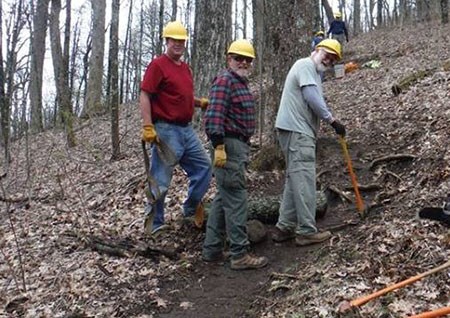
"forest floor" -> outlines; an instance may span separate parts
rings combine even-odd
[[[293,242],[273,243],[269,238],[253,246],[254,251],[269,258],[269,266],[256,271],[232,271],[227,263],[212,265],[201,262],[200,255],[204,232],[181,223],[181,204],[186,193],[186,176],[177,169],[166,203],[169,231],[155,238],[144,237],[142,229],[145,174],[139,140],[140,119],[136,103],[121,107],[121,160],[110,161],[110,129],[108,116],[80,123],[75,134],[80,144],[71,150],[66,147],[63,131],[55,130],[21,139],[12,144],[12,160],[7,167],[3,162],[0,223],[0,317],[304,317],[337,317],[336,309],[342,300],[351,300],[430,269],[450,259],[450,233],[441,223],[417,219],[417,211],[424,206],[439,206],[450,191],[450,69],[443,66],[449,58],[450,26],[428,25],[382,30],[352,38],[345,50],[345,62],[355,61],[361,64],[373,60],[382,62],[379,68],[361,68],[338,79],[328,76],[324,89],[328,103],[337,117],[347,126],[349,150],[367,210],[367,217],[361,218],[352,202],[354,195],[341,148],[331,128],[323,126],[318,143],[317,173],[319,187],[338,189],[342,200],[332,205],[318,226],[333,230],[333,239],[320,245],[303,248],[296,247]],[[361,306],[360,313],[365,318],[402,317],[450,305],[450,276],[448,269]],[[276,195],[282,191],[282,171],[259,172],[251,171],[249,192],[254,196]],[[418,71],[431,69],[430,75],[417,81],[397,97],[392,94],[391,87],[405,77]],[[206,197],[211,201],[215,188],[214,181]]]

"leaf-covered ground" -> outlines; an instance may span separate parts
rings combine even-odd
[[[450,258],[450,232],[439,223],[417,219],[416,214],[422,206],[438,206],[450,191],[450,70],[442,67],[449,58],[450,26],[421,25],[391,30],[381,30],[352,39],[346,50],[346,61],[380,60],[381,66],[375,69],[362,68],[339,79],[328,78],[324,85],[329,105],[347,127],[349,148],[353,163],[368,211],[366,218],[360,220],[353,204],[344,200],[331,208],[321,226],[335,229],[331,241],[316,247],[299,249],[291,243],[275,244],[268,240],[254,247],[257,252],[269,257],[270,265],[261,271],[232,272],[227,263],[212,267],[199,261],[204,233],[185,224],[181,217],[181,204],[186,192],[186,178],[180,170],[176,172],[166,203],[170,231],[156,239],[146,238],[142,232],[142,212],[144,196],[144,169],[139,140],[140,119],[136,104],[124,105],[121,110],[121,145],[123,159],[110,162],[110,130],[108,117],[80,123],[75,134],[80,144],[71,150],[66,147],[63,133],[57,130],[29,136],[13,143],[11,164],[2,163],[2,177],[0,225],[0,316],[15,317],[337,317],[335,310],[341,301],[356,298],[437,266]],[[363,317],[402,317],[428,310],[450,305],[450,273],[446,270],[368,303],[359,309]],[[350,181],[339,144],[331,128],[323,126],[318,153],[318,182],[341,191],[342,197],[353,198]],[[282,172],[251,173],[251,192],[279,193]],[[391,91],[392,85],[414,72],[429,69],[434,71],[395,98]],[[114,251],[105,249],[107,241],[116,244]],[[214,192],[214,182],[206,198],[211,199]],[[334,226],[353,220],[352,226]],[[396,155],[404,157],[382,160],[377,159]]]

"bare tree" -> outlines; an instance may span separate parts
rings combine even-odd
[[[2,128],[1,130],[6,162],[9,162],[9,143],[11,126],[10,121],[11,109],[15,101],[18,101],[16,92],[22,85],[16,85],[16,77],[22,76],[24,72],[22,64],[23,58],[18,58],[18,53],[23,43],[23,39],[21,34],[27,22],[25,3],[25,0],[19,0],[12,7],[9,17],[9,21],[7,21],[6,40],[7,47],[5,64],[6,68],[4,75],[4,94],[3,98],[4,102],[0,111]]]
[[[171,20],[173,21],[177,19],[177,9],[178,7],[177,0],[172,0],[172,9]]]
[[[162,54],[162,50],[163,42],[162,35],[164,24],[164,0],[160,0],[159,17],[159,33],[157,49],[156,51],[158,55],[161,55]]]
[[[267,112],[269,120],[269,127],[273,127],[275,115],[277,110],[285,78],[289,69],[295,61],[302,56],[308,56],[310,53],[310,31],[313,27],[314,21],[314,0],[282,0],[276,1],[264,0],[260,0],[259,6],[263,6],[264,18],[263,34],[257,34],[258,37],[264,36],[264,39],[256,38],[264,44],[264,51],[262,55],[261,63],[267,64],[267,77],[270,81],[267,90],[267,104],[270,108]],[[274,65],[273,61],[278,61]],[[256,25],[257,30],[260,27]],[[257,52],[257,55],[262,53]]]
[[[122,71],[120,77],[120,103],[122,103],[128,99],[128,84],[126,81],[126,77],[128,73],[128,69],[127,64],[129,60],[130,48],[131,37],[132,21],[132,13],[133,1],[131,0],[128,15],[126,32],[125,41],[123,48],[123,53],[122,68],[121,66]]]
[[[211,0],[197,0],[195,7],[196,15],[194,30],[193,57],[192,62],[196,92],[198,96],[204,96],[208,94],[210,86],[214,77],[218,71],[223,67],[224,63],[226,49],[231,41],[231,29],[232,19],[231,21],[232,10],[231,1]],[[214,28],[209,26],[214,25]]]
[[[353,4],[354,9],[353,13],[353,35],[358,35],[361,31],[361,1],[359,0],[354,0],[354,6]]]
[[[64,43],[64,51],[62,50],[60,38],[60,29],[59,18],[61,10],[61,0],[52,0],[51,6],[50,23],[50,29],[51,47],[54,73],[56,92],[56,102],[59,115],[66,131],[66,137],[69,148],[75,146],[75,139],[72,122],[71,90],[69,86],[69,75],[68,77],[69,67],[68,63],[69,59],[70,27],[70,20],[71,14],[70,10],[71,6],[71,0],[66,1],[66,17]]]
[[[333,21],[334,17],[332,8],[328,1],[329,0],[322,0],[322,5],[325,11],[326,16],[329,23],[329,24]]]
[[[105,15],[106,5],[105,0],[91,0],[92,12],[92,38],[95,39],[92,43],[92,52],[89,61],[89,69],[87,85],[87,89],[84,108],[83,111],[83,117],[104,113],[104,109],[102,105],[102,91],[103,69],[104,48],[105,42]]]
[[[43,119],[42,115],[43,111],[42,96],[43,65],[45,54],[45,42],[47,26],[49,0],[37,0],[36,9],[33,16],[33,28],[31,40],[32,44],[31,45],[32,50],[31,55],[30,101],[31,109],[30,120],[31,118],[31,126],[32,130],[39,131],[43,130]]]
[[[0,107],[1,121],[2,135],[4,138],[7,134],[6,129],[8,128],[8,124],[5,119],[4,114],[9,106],[6,99],[5,92],[5,77],[3,57],[3,20],[2,18],[3,14],[2,5],[2,1],[0,1]],[[7,151],[8,147],[8,139],[4,139],[3,142],[5,151],[4,155],[7,162],[9,157],[9,152]]]
[[[448,15],[448,0],[440,0],[441,12],[441,20],[442,24],[447,24],[449,20]]]
[[[112,153],[112,159],[115,160],[119,157],[120,153],[119,126],[119,90],[118,83],[119,79],[118,70],[118,52],[119,48],[118,37],[120,7],[120,0],[112,0],[112,12],[110,32],[110,45],[108,65],[108,87],[110,88],[109,97],[109,104],[111,116],[111,131]]]

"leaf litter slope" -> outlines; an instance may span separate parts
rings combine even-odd
[[[199,261],[203,233],[189,228],[180,221],[181,203],[186,192],[186,179],[182,172],[176,171],[167,201],[167,216],[173,230],[156,240],[149,240],[142,236],[142,212],[144,172],[139,142],[139,120],[137,104],[124,105],[121,110],[122,161],[109,162],[109,119],[105,118],[81,124],[76,137],[84,142],[72,150],[65,149],[63,133],[52,131],[29,137],[29,174],[25,152],[25,139],[13,144],[13,161],[4,182],[1,219],[0,311],[6,316],[41,317],[62,317],[73,315],[92,317],[276,317],[288,316],[309,317],[335,317],[334,311],[341,300],[358,297],[439,265],[449,258],[449,233],[441,224],[416,219],[415,214],[421,206],[439,205],[449,190],[450,164],[449,144],[450,100],[450,73],[440,68],[448,57],[449,26],[421,25],[404,29],[380,30],[351,40],[347,48],[346,60],[376,57],[383,63],[379,69],[360,69],[338,80],[330,79],[324,85],[328,102],[335,113],[348,127],[347,140],[360,185],[376,185],[372,191],[363,191],[366,204],[371,207],[367,217],[356,225],[334,232],[333,240],[313,248],[299,249],[291,243],[274,245],[270,240],[254,247],[256,251],[269,257],[270,265],[263,270],[248,272],[232,272],[227,264],[212,267]],[[448,273],[441,273],[365,305],[360,309],[364,317],[403,316],[449,305],[450,286]],[[351,185],[337,140],[329,127],[322,127],[318,153],[318,183],[323,186],[332,186],[352,198]],[[125,252],[120,258],[93,250],[93,237],[107,239],[121,246],[153,247],[173,252],[173,259],[154,252],[149,258]],[[393,96],[389,88],[398,80],[414,71],[436,67],[437,71],[397,97]],[[331,227],[356,218],[354,206],[344,201],[330,210],[320,226]],[[14,222],[21,254],[26,288],[24,292],[17,248],[8,218]],[[396,154],[412,154],[416,159],[384,161],[372,165],[375,159]],[[250,191],[271,192],[282,187],[270,184],[258,190],[255,185]],[[212,198],[215,189],[213,183],[207,197]],[[274,172],[274,179],[279,180],[281,174]],[[250,173],[251,178],[258,179],[258,174]]]

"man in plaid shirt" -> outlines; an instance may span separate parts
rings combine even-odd
[[[250,150],[249,141],[255,130],[255,102],[248,86],[248,77],[255,54],[253,46],[246,40],[237,40],[230,45],[227,54],[227,69],[222,71],[215,79],[209,95],[209,105],[204,116],[206,132],[214,149],[213,162],[213,170],[217,185],[217,191],[208,217],[205,241],[203,247],[203,260],[211,262],[224,260],[223,250],[226,236],[228,235],[231,258],[231,268],[236,270],[261,268],[268,263],[267,257],[260,257],[249,254],[249,242],[246,230],[247,214],[247,190],[245,172]]]

